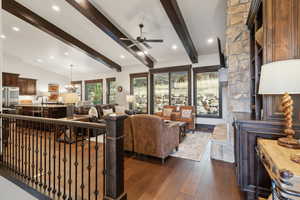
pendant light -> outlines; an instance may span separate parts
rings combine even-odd
[[[72,63],[70,66],[70,84],[69,84],[64,87],[67,91],[69,93],[75,93],[76,92],[76,88],[77,89],[79,88],[73,84],[72,83],[73,68],[74,67]]]

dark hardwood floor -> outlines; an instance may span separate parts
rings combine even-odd
[[[200,162],[171,157],[167,159],[163,166],[159,159],[150,158],[143,156],[126,155],[125,160],[125,189],[129,200],[243,200],[242,196],[236,183],[235,171],[233,165],[217,161],[210,160],[210,145],[208,145]],[[69,155],[69,145],[66,145],[66,156],[67,160],[71,159],[72,167],[72,172],[67,161],[66,166],[66,171],[64,172],[63,161],[64,157],[61,153],[61,167],[58,166],[59,150],[59,143],[56,144],[55,153],[57,157],[57,161],[55,165],[56,177],[59,171],[62,173],[61,184],[57,185],[59,179],[47,176],[46,172],[39,175],[37,172],[32,174],[38,177],[38,180],[55,183],[57,189],[60,188],[63,193],[69,194],[68,187],[64,188],[62,183],[72,178],[78,177],[78,182],[81,183],[81,178],[80,173],[82,156],[80,156],[81,146],[79,141],[78,146],[79,166],[77,174],[74,169],[76,150],[76,144],[71,144],[71,158]],[[101,144],[99,149],[98,160],[98,189],[100,193],[97,199],[102,199],[103,176],[102,175],[103,157]],[[95,154],[94,149],[96,142],[91,142],[91,195],[91,199],[95,199],[93,194],[95,186]],[[84,151],[84,169],[88,167],[88,144],[85,140]],[[85,185],[84,193],[85,199],[87,195],[88,175],[87,170],[84,170],[84,185]],[[48,142],[44,143],[44,138],[41,142],[43,150],[49,148]],[[78,184],[78,199],[82,199],[80,184]],[[32,136],[24,135],[24,141],[29,141]],[[42,169],[49,169],[49,164],[42,165]],[[38,156],[33,159],[35,163],[42,156]],[[53,161],[50,168],[54,169]],[[72,186],[73,193],[76,187]],[[60,144],[62,149],[65,144]],[[63,174],[67,174],[65,178]],[[52,148],[52,154],[54,153]]]
[[[208,145],[205,153],[202,158],[201,162],[197,162],[183,159],[170,157],[164,165],[159,164],[159,161],[155,161],[154,159],[142,158],[137,159],[130,157],[125,159],[125,188],[129,200],[244,200],[243,196],[239,190],[237,184],[233,165],[218,161],[214,161],[210,160],[209,150],[210,146]]]

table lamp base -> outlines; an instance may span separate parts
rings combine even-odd
[[[300,164],[300,154],[295,154],[291,156],[291,160],[296,163]]]
[[[284,138],[279,138],[278,140],[278,144],[285,147],[295,149],[300,149],[300,145],[299,140],[289,137],[282,137]]]

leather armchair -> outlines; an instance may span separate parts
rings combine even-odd
[[[102,119],[104,115],[103,112],[104,109],[112,109],[114,113],[115,111],[115,104],[99,104],[95,106],[98,112],[99,118],[100,119]]]
[[[124,149],[125,151],[134,152],[134,143],[133,138],[132,123],[131,116],[128,116],[124,121]]]
[[[141,154],[157,157],[162,159],[162,163],[164,163],[164,160],[174,149],[178,149],[179,141],[179,126],[170,126],[166,125],[164,121],[160,117],[153,115],[146,115],[142,114],[140,115],[135,115],[131,117],[132,123],[133,136],[134,146],[134,152]]]
[[[165,120],[170,120],[175,121],[174,114],[175,116],[175,112],[177,107],[175,106],[166,105],[163,107],[163,111],[157,112],[156,111],[155,115],[160,117]],[[164,116],[164,109],[172,109],[172,112],[170,116]]]
[[[176,121],[187,122],[188,124],[187,128],[194,131],[195,129],[195,121],[196,117],[195,108],[194,106],[181,106],[180,109],[180,111],[174,114],[175,120]],[[184,116],[184,115],[183,111],[187,111],[185,110],[190,110],[191,112],[190,117],[188,117]]]

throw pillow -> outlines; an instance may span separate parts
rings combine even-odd
[[[88,113],[90,118],[95,118],[93,117],[98,118],[98,112],[96,108],[94,107],[92,107],[90,108]]]
[[[181,117],[184,118],[191,118],[192,116],[192,110],[183,109],[181,112]]]
[[[115,110],[117,114],[118,113],[124,114],[126,109],[124,106],[115,106]]]
[[[171,108],[166,108],[164,109],[163,110],[163,117],[171,117],[171,116],[173,109]]]
[[[105,116],[113,113],[113,109],[103,109],[103,115]]]

